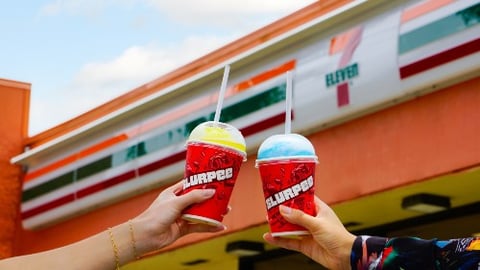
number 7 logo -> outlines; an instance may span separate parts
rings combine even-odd
[[[349,90],[348,79],[351,77],[343,73],[352,73],[348,70],[346,71],[342,69],[347,67],[351,60],[356,49],[361,42],[363,30],[363,26],[358,26],[344,33],[334,37],[331,39],[330,44],[329,55],[333,55],[341,52],[341,56],[335,74],[328,74],[336,78],[332,79],[336,85],[337,93],[337,103],[338,107],[341,107],[350,104]],[[358,67],[356,64],[355,66],[357,69]],[[329,79],[327,75],[327,80]],[[327,85],[329,84],[327,81]]]

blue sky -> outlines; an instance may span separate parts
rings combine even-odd
[[[34,1],[4,1],[0,10],[0,31],[2,36],[0,54],[0,78],[31,83],[30,126],[30,136],[43,131],[131,90],[253,31],[314,2],[314,0],[176,0],[38,0]]]

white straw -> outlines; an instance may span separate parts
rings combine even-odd
[[[292,100],[292,75],[291,71],[287,71],[286,93],[286,107],[285,126],[285,134],[287,134],[291,133],[291,120]]]
[[[224,96],[226,91],[228,78],[230,69],[230,65],[226,65],[225,67],[222,81],[219,95],[217,103],[217,106],[215,114],[214,119],[215,122],[219,122],[220,118],[220,116],[223,104]]]

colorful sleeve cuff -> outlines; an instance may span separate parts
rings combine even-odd
[[[352,248],[351,257],[351,270],[377,269],[377,267],[381,261],[382,257],[381,256],[387,242],[387,238],[370,236],[357,236]]]
[[[456,270],[460,269],[465,270],[475,270],[480,269],[480,238],[471,238],[451,239],[446,241],[428,240],[412,237],[402,237],[387,239],[387,238],[367,236],[358,236],[354,242],[351,254],[351,266],[352,270],[383,270],[394,269],[417,270]]]
[[[367,236],[358,236],[354,243],[351,255],[351,266],[353,270],[379,270],[394,269],[417,270],[432,270],[437,269],[435,265],[435,240],[427,240],[411,237],[403,237],[387,239],[387,238]]]

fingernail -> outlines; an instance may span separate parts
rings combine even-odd
[[[203,191],[203,195],[206,197],[210,197],[214,195],[215,193],[215,189],[204,189]]]
[[[280,205],[280,211],[284,214],[291,214],[292,210],[293,209],[289,207],[284,205]]]

